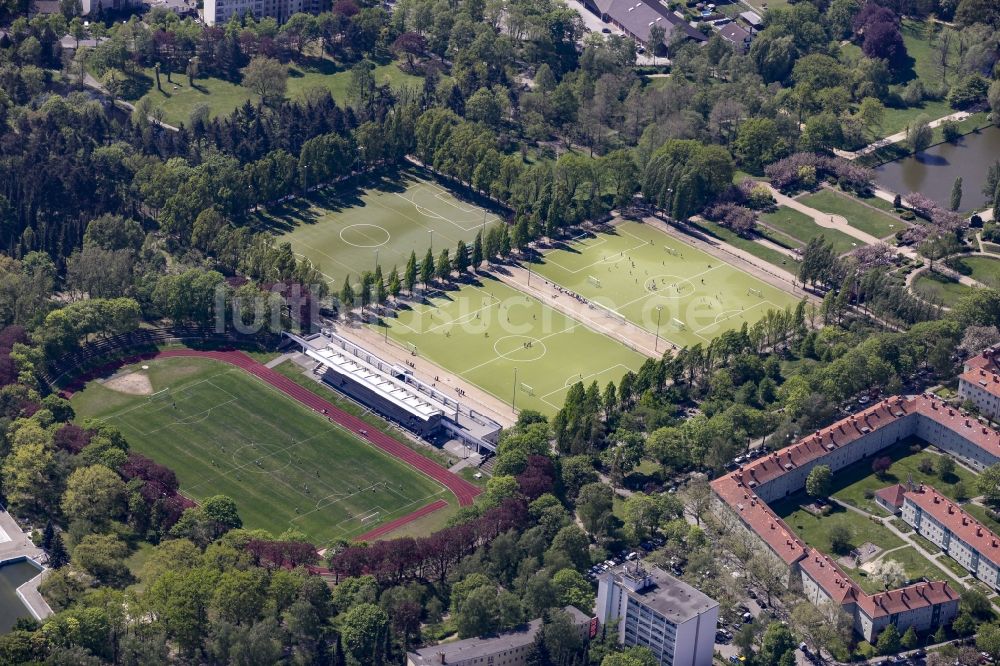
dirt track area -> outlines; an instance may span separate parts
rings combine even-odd
[[[139,372],[132,372],[127,374],[117,375],[103,382],[103,386],[111,390],[130,395],[151,395],[153,392],[153,388],[149,378],[146,374]]]

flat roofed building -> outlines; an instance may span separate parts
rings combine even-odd
[[[756,12],[750,11],[746,11],[739,14],[740,18],[744,20],[752,28],[758,30],[763,27],[763,20]]]
[[[515,630],[495,635],[472,638],[430,646],[407,653],[407,666],[523,666],[527,661],[531,647],[542,624],[542,619],[536,619]],[[569,615],[573,624],[579,629],[581,639],[588,640],[590,636],[591,618],[573,606],[566,606],[563,610]]]
[[[617,620],[618,642],[626,646],[644,646],[650,649],[663,666],[709,666],[712,662],[720,604],[698,590],[656,567],[645,567],[640,561],[626,563],[605,573],[600,577],[595,613],[600,624],[605,627]]]
[[[227,23],[231,17],[251,14],[257,19],[268,17],[275,18],[279,23],[283,23],[294,14],[311,9],[311,4],[304,6],[302,0],[204,0],[203,19],[206,25],[212,26]]]
[[[423,435],[432,435],[439,428],[443,412],[400,381],[352,356],[333,347],[318,349],[306,349],[306,355],[319,362],[323,380],[364,403],[377,407],[379,412],[394,419],[413,431]]]

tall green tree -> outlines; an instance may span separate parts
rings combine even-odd
[[[403,283],[408,292],[412,294],[417,283],[418,267],[415,251],[411,250],[404,272],[403,279]]]

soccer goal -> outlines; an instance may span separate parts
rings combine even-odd
[[[360,522],[363,525],[369,524],[375,522],[379,522],[381,518],[381,511],[375,511],[359,518]]]
[[[672,318],[671,323],[679,330],[686,330],[686,324],[682,321],[676,318]]]
[[[415,344],[408,342],[405,343],[406,348],[412,355],[416,356],[418,353],[418,348]]]
[[[587,278],[588,282],[594,286],[599,288],[603,285],[601,285],[601,281],[600,279],[593,276],[588,275]]]
[[[676,256],[680,253],[674,248],[669,246],[664,245],[664,250],[668,253],[672,255]]]
[[[156,402],[168,400],[171,398],[170,388],[166,388],[151,394],[148,398],[148,402]]]
[[[530,396],[534,396],[535,394],[533,387],[520,381],[519,386],[523,392]]]
[[[764,297],[762,290],[752,288],[748,288],[747,293],[749,295],[754,295],[760,298]]]

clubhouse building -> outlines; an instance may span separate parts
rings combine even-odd
[[[810,470],[822,463],[835,472],[913,436],[931,443],[978,470],[1000,462],[1000,433],[960,410],[949,407],[934,396],[891,397],[812,434],[795,443],[712,481],[720,519],[738,529],[744,529],[756,536],[764,550],[788,567],[787,586],[801,591],[817,606],[829,601],[840,606],[853,618],[855,631],[871,642],[888,624],[895,624],[901,633],[911,626],[921,632],[952,621],[958,613],[958,594],[945,582],[923,582],[883,593],[868,594],[852,581],[833,559],[802,542],[768,505],[803,488]],[[932,535],[926,537],[945,548],[965,549],[957,560],[978,575],[981,565],[985,582],[995,586],[997,568],[981,563],[984,551],[991,554],[985,559],[992,563],[994,537],[959,514],[957,509],[930,489],[881,492],[876,501],[884,507],[900,501],[904,519]],[[973,546],[978,555],[958,542]]]
[[[410,369],[390,362],[332,331],[327,330],[303,337],[286,331],[284,337],[299,348],[314,363],[313,372],[325,384],[418,436],[429,439],[443,435],[457,440],[479,453],[495,452],[501,427],[496,421],[472,408],[457,396],[452,396],[416,378]]]

